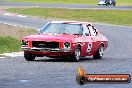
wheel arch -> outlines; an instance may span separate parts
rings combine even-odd
[[[76,48],[79,48],[81,52],[81,46],[82,45],[78,44],[77,43]]]
[[[106,47],[105,46],[105,45],[102,41],[100,44],[100,46]]]

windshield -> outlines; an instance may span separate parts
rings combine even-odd
[[[42,29],[40,33],[42,34],[43,33],[51,33],[64,34],[82,34],[83,33],[82,29],[81,24],[71,24],[57,23],[50,23],[48,24]]]

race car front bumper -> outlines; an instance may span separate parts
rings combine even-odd
[[[25,51],[39,52],[72,52],[74,50],[72,49],[66,48],[62,49],[58,48],[41,48],[31,47],[33,48],[25,47],[21,47],[22,50]]]
[[[32,47],[34,48],[25,47],[21,47],[25,54],[26,53],[31,54],[37,56],[68,56],[73,54],[74,52],[74,50],[72,49],[66,49],[52,48],[40,48]]]

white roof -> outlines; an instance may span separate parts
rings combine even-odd
[[[90,24],[93,25],[91,23],[85,22],[73,21],[52,21],[49,23],[61,23],[74,24]]]

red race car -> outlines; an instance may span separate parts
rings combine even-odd
[[[21,47],[24,52],[24,56],[27,61],[32,61],[37,57],[47,56],[48,57],[64,57],[62,58],[66,57],[71,59],[75,61],[79,61],[81,56],[82,57],[89,56],[93,56],[94,59],[101,59],[103,55],[105,49],[107,48],[108,44],[108,39],[100,33],[98,31],[93,25],[86,22],[70,21],[54,21],[47,23],[42,29],[39,34],[35,35],[31,35],[26,37],[22,39],[21,43],[22,47]]]

